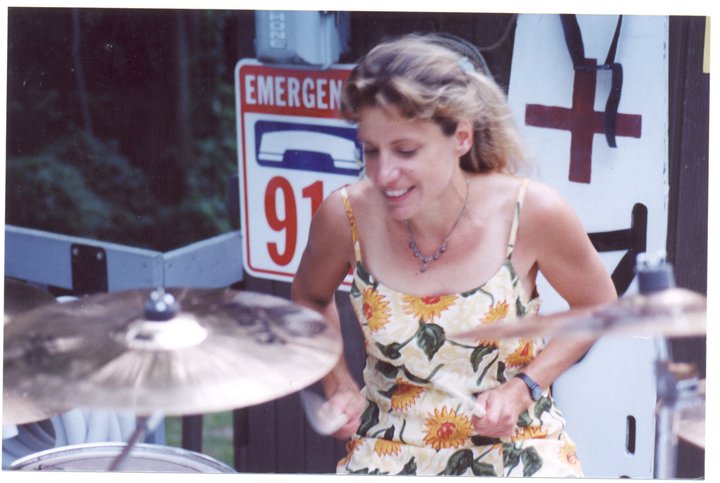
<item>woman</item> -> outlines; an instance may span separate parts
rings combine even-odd
[[[446,37],[413,35],[379,45],[364,57],[351,74],[343,93],[343,115],[358,124],[358,137],[364,149],[365,178],[327,197],[311,223],[309,240],[292,287],[293,300],[322,312],[332,324],[340,324],[333,296],[351,266],[355,271],[350,297],[366,340],[367,362],[363,375],[365,386],[360,390],[342,360],[322,382],[330,404],[346,414],[348,421],[334,436],[349,439],[347,456],[338,465],[338,473],[582,476],[572,442],[565,432],[564,419],[547,391],[552,382],[590,348],[590,341],[564,339],[545,344],[540,338],[465,341],[453,340],[451,336],[488,323],[515,323],[540,309],[535,283],[539,270],[572,307],[605,303],[616,299],[615,289],[576,215],[552,188],[512,175],[523,157],[504,94],[487,74],[481,73],[482,61],[463,44]],[[473,396],[480,411],[457,396],[457,390]]]

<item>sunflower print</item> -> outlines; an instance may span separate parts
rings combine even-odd
[[[363,262],[359,238],[353,233],[356,261],[350,300],[363,332],[367,358],[363,374],[365,385],[360,392],[366,402],[358,431],[347,446],[347,457],[339,461],[338,473],[353,474],[424,475],[428,476],[464,474],[486,475],[583,476],[580,462],[565,428],[565,421],[550,394],[528,407],[507,438],[495,439],[476,434],[472,422],[472,415],[457,400],[448,398],[434,383],[446,376],[458,383],[458,389],[471,394],[478,394],[504,384],[533,359],[546,346],[541,337],[520,336],[470,342],[452,336],[475,327],[516,323],[518,318],[536,314],[540,307],[540,296],[523,291],[510,257],[514,246],[514,234],[508,242],[507,260],[483,285],[468,292],[430,296],[404,293],[375,280]],[[348,202],[346,208],[353,231],[357,230],[355,217]]]
[[[391,397],[391,406],[393,410],[405,411],[413,406],[413,405],[424,391],[424,388],[399,379],[396,383],[397,385],[397,389]]]
[[[518,428],[515,433],[511,438],[512,442],[520,441],[528,439],[542,439],[547,438],[548,434],[546,430],[541,427],[533,426],[528,426],[523,428]]]
[[[481,321],[484,324],[490,324],[499,321],[503,319],[507,316],[509,308],[509,304],[503,300],[490,307],[490,309],[486,312]]]
[[[401,443],[396,441],[386,440],[381,438],[377,439],[374,448],[373,452],[379,456],[395,456],[399,455],[401,448]]]
[[[462,414],[458,415],[454,409],[449,409],[444,405],[441,410],[435,409],[425,421],[425,435],[423,440],[425,444],[430,446],[436,450],[448,448],[458,448],[464,446],[470,437],[472,430],[472,424],[466,415]]]
[[[507,358],[507,367],[523,367],[532,361],[535,357],[534,344],[532,340],[526,339],[521,339],[520,343],[513,353],[510,354]]]
[[[443,312],[453,305],[458,297],[457,295],[431,296],[420,297],[412,295],[406,295],[402,297],[404,313],[417,318],[422,322],[432,322],[435,318],[440,316]]]
[[[343,465],[348,463],[351,459],[354,453],[358,447],[362,444],[363,440],[357,439],[351,439],[347,442],[346,447],[347,455],[338,462],[338,465]]]
[[[559,451],[558,455],[561,461],[565,462],[571,466],[580,469],[580,463],[576,453],[576,446],[568,441]]]
[[[390,322],[390,314],[389,302],[385,297],[372,287],[368,287],[363,292],[363,303],[362,310],[368,326],[371,332],[375,332],[381,329]]]

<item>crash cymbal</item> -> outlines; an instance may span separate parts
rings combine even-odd
[[[18,425],[31,423],[41,421],[68,411],[72,408],[68,405],[64,406],[58,405],[49,398],[40,401],[28,395],[27,393],[23,394],[8,387],[8,383],[5,381],[3,391],[3,424],[8,425]]]
[[[617,334],[639,336],[661,336],[673,338],[701,336],[706,335],[706,297],[690,290],[678,288],[669,289],[645,295],[640,294],[624,297],[611,304],[571,309],[557,314],[532,316],[500,323],[484,325],[466,332],[447,335],[450,339],[493,339],[542,336],[553,337],[559,336],[596,337],[609,334]]]
[[[4,287],[4,319],[6,324],[17,314],[51,303],[56,303],[55,298],[49,293],[27,283],[11,279],[5,278]]]
[[[316,312],[271,295],[222,289],[169,289],[148,304],[152,290],[138,290],[90,296],[73,302],[43,307],[19,315],[15,323],[6,325],[4,357],[5,385],[15,392],[40,401],[53,401],[78,407],[129,409],[140,415],[161,411],[168,415],[193,414],[226,410],[258,404],[296,391],[318,380],[333,368],[342,352],[339,329],[330,325]],[[173,301],[166,298],[169,293],[180,305],[178,313],[172,311]]]

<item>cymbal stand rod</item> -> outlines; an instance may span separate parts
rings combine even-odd
[[[658,338],[656,342],[657,357],[655,363],[656,370],[657,394],[658,398],[656,412],[654,478],[661,479],[673,478],[675,474],[677,454],[677,439],[673,431],[673,423],[675,411],[675,403],[678,397],[677,386],[677,379],[670,369],[671,364],[671,356],[668,343],[664,338]],[[675,286],[674,274],[671,265],[667,262],[664,251],[653,254],[641,253],[636,257],[636,270],[639,293],[646,295],[661,291]]]
[[[143,438],[147,432],[153,431],[159,424],[164,416],[162,412],[157,412],[150,416],[138,416],[138,425],[121,452],[115,460],[111,464],[108,471],[122,471],[132,450],[141,438]]]
[[[656,417],[656,439],[654,479],[668,479],[675,478],[676,471],[678,438],[674,427],[676,414],[682,406],[695,399],[698,391],[699,382],[694,365],[685,363],[677,363],[657,360],[656,365],[658,388],[658,405]]]
[[[656,438],[655,459],[654,474],[653,478],[658,479],[671,479],[675,477],[676,470],[677,448],[677,439],[672,430],[675,411],[673,407],[665,404],[660,404],[657,411],[656,420]]]

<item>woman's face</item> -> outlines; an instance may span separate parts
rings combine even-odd
[[[471,134],[468,123],[461,123],[455,133],[450,136],[443,134],[439,125],[430,121],[412,120],[402,117],[396,108],[384,109],[376,107],[365,107],[360,110],[358,137],[363,146],[366,174],[384,201],[391,217],[400,220],[408,220],[420,212],[434,212],[433,207],[442,207],[447,196],[454,196],[448,184],[459,179],[462,186],[462,174],[459,167],[459,157],[470,148]]]

